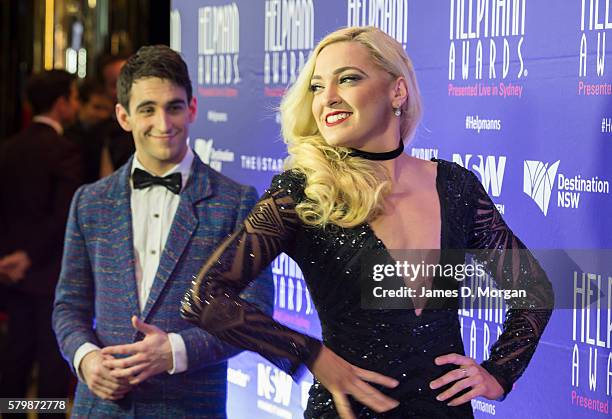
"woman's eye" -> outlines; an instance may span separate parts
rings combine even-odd
[[[360,80],[360,78],[359,76],[349,75],[350,76],[345,76],[341,77],[340,82],[340,83],[349,82],[354,82]]]
[[[311,92],[315,92],[319,91],[322,87],[323,86],[317,85],[310,85],[310,90]]]

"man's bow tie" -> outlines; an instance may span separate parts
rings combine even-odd
[[[175,194],[179,194],[182,184],[182,177],[180,173],[173,173],[167,176],[163,177],[154,176],[147,172],[136,167],[132,175],[133,185],[135,189],[142,189],[147,188],[153,185],[162,185]]]

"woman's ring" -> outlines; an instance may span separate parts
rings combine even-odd
[[[462,371],[463,377],[467,377],[468,373],[467,374],[467,369],[465,368],[460,368],[461,373]]]

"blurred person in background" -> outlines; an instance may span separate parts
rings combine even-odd
[[[37,397],[67,397],[70,374],[58,350],[51,324],[54,291],[60,271],[64,233],[70,202],[74,192],[82,182],[82,162],[78,147],[63,137],[64,127],[74,123],[79,107],[77,88],[74,76],[63,70],[51,70],[32,77],[27,86],[27,96],[35,116],[31,125],[0,145],[0,176],[2,183],[0,190],[0,217],[3,231],[0,247],[0,276],[7,284],[6,308],[8,316],[8,344],[4,351],[0,387],[1,397],[25,397],[33,366],[38,363]]]
[[[106,135],[104,128],[109,126],[108,122],[114,112],[114,103],[108,95],[105,86],[97,80],[93,79],[87,79],[80,84],[78,89],[79,95],[80,107],[76,123],[66,130],[65,136],[74,143],[79,146],[83,156],[84,166],[84,183],[92,183],[100,178],[100,172],[102,151]]]
[[[113,117],[115,104],[109,96],[103,85],[96,80],[90,79],[83,81],[78,87],[80,105],[77,122],[87,128],[94,126],[107,119]]]
[[[103,133],[104,137],[99,174],[100,178],[108,176],[121,166],[126,163],[135,151],[134,141],[131,135],[122,129],[113,113],[111,116],[100,128]],[[99,59],[98,66],[98,76],[114,106],[117,102],[117,83],[121,69],[125,64],[129,56],[124,54],[117,54],[113,55],[104,55]]]
[[[130,56],[126,54],[105,54],[100,57],[97,64],[97,76],[99,80],[103,85],[107,95],[113,101],[113,105],[117,103],[117,82],[122,68]]]

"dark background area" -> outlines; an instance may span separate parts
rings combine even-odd
[[[99,57],[109,54],[130,54],[136,51],[140,46],[154,44],[170,44],[170,0],[0,0],[0,143],[29,124],[32,116],[24,97],[25,85],[31,74],[44,70],[43,59],[44,32],[46,12],[49,4],[53,5],[54,17],[62,17],[56,20],[56,32],[67,33],[76,19],[83,24],[83,45],[87,50],[87,70],[86,77],[95,77]],[[6,345],[6,315],[3,310],[6,293],[0,283],[0,349]],[[53,68],[65,69],[65,63],[54,63]],[[61,59],[62,45],[53,44],[54,50],[58,50]]]
[[[102,54],[121,53],[134,53],[140,46],[154,44],[169,44],[170,30],[170,0],[0,0],[0,142],[28,124],[31,116],[23,99],[24,86],[29,76],[44,69],[42,56],[43,52],[46,11],[53,5],[56,26],[55,37],[70,33],[71,25],[76,19],[83,24],[83,45],[87,51],[87,77],[94,75],[97,60]],[[54,44],[55,51],[61,58],[54,63],[54,68],[64,68],[61,62],[62,45]]]

